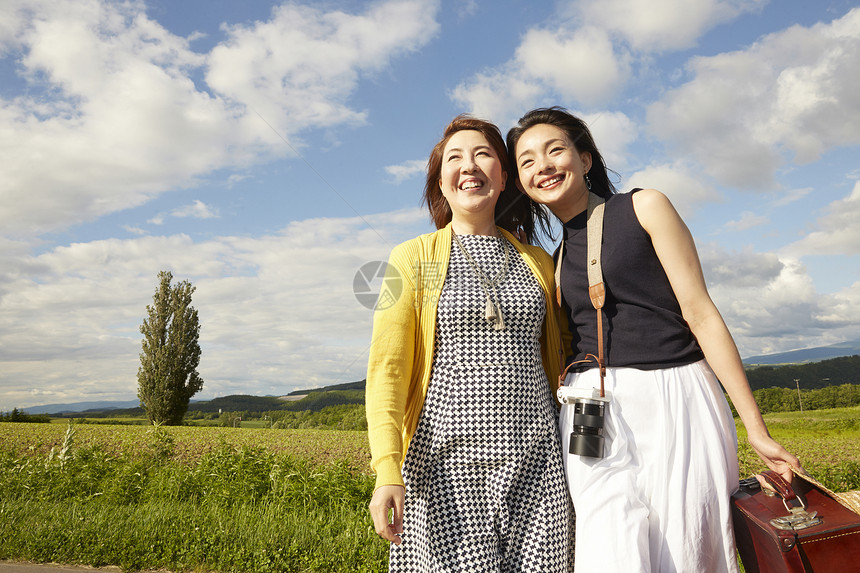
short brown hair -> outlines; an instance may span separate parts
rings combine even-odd
[[[520,192],[513,179],[504,140],[497,126],[487,121],[473,117],[467,114],[461,114],[454,118],[445,129],[442,139],[435,145],[428,160],[426,182],[422,201],[427,204],[431,218],[438,230],[447,225],[452,220],[452,212],[439,186],[444,148],[450,138],[459,131],[474,130],[482,134],[497,154],[503,171],[508,175],[506,186],[501,192],[495,207],[495,224],[516,235],[517,228],[522,228],[529,242],[534,238],[535,218],[546,219],[545,211],[528,197]]]

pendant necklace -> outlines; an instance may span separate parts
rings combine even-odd
[[[509,254],[507,245],[507,241],[503,238],[497,238],[498,244],[502,248],[504,256],[502,267],[494,278],[489,278],[483,271],[477,263],[468,252],[459,238],[452,228],[452,234],[455,241],[472,268],[486,296],[485,315],[485,319],[492,324],[495,330],[501,330],[505,327],[503,315],[501,311],[497,287],[504,279],[508,269],[509,261]]]

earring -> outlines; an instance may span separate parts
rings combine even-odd
[[[585,173],[584,176],[586,186],[589,191],[592,189],[592,184],[588,176],[588,173]]]

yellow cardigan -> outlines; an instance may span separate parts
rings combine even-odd
[[[366,382],[366,409],[372,468],[376,474],[376,488],[385,485],[403,485],[401,466],[411,438],[416,428],[427,390],[433,361],[437,306],[448,267],[452,238],[451,224],[437,231],[420,236],[397,246],[391,252],[382,295],[388,287],[393,297],[381,300],[375,313]],[[498,230],[516,247],[543,289],[547,308],[540,338],[543,365],[554,397],[564,358],[558,307],[555,301],[554,269],[551,257],[540,247],[520,244],[507,230]]]

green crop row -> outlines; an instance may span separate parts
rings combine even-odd
[[[70,426],[46,454],[4,452],[0,457],[0,559],[121,566],[124,570],[161,569],[176,571],[385,571],[388,546],[375,535],[366,507],[373,488],[373,478],[344,460],[323,465],[261,446],[237,445],[220,438],[196,458],[174,459],[174,448],[181,443],[172,429],[154,428],[142,435],[132,434],[140,447],[134,450],[127,441],[113,451],[103,448],[85,426]]]

